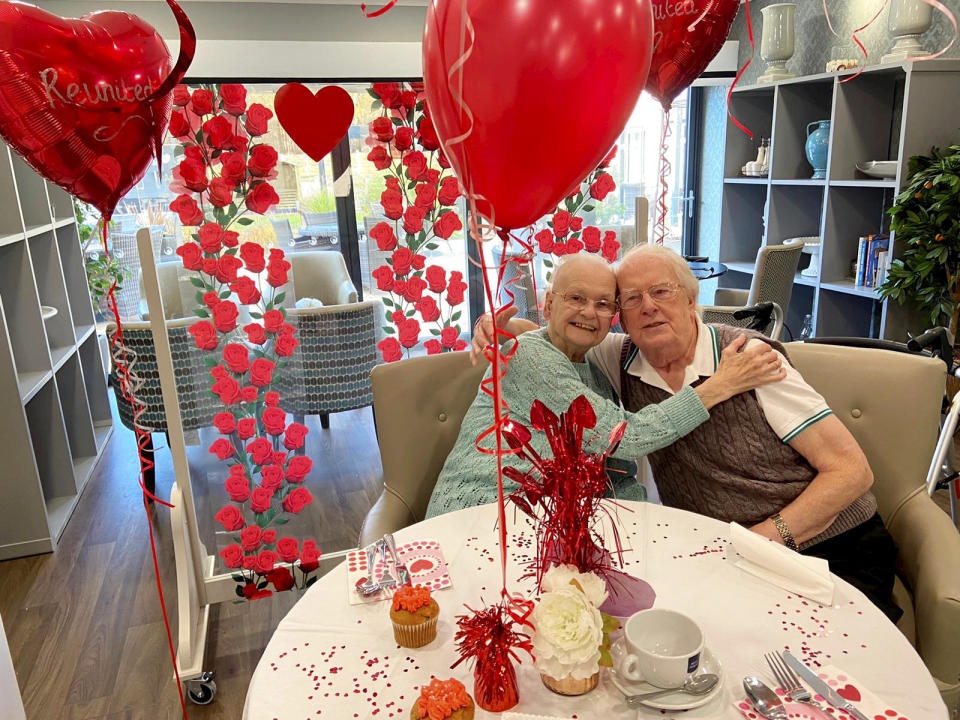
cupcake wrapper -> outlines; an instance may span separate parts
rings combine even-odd
[[[403,647],[410,648],[418,648],[426,645],[433,641],[436,637],[437,631],[438,616],[436,616],[418,625],[404,625],[393,623],[394,634],[396,642]]]

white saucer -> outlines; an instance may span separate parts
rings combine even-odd
[[[685,693],[680,690],[645,701],[644,705],[657,709],[668,710],[685,710],[699,707],[711,701],[721,690],[723,683],[723,673],[721,664],[707,646],[703,648],[698,674],[712,673],[718,675],[719,680],[714,688],[709,692],[703,695],[695,696]],[[619,676],[614,668],[608,668],[610,680],[618,690],[625,695],[633,695],[656,691],[661,689],[647,682],[633,682]],[[616,664],[616,659],[624,654],[624,637],[612,642],[611,653]]]

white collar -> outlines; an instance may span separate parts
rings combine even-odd
[[[697,340],[693,362],[685,368],[684,385],[690,385],[701,377],[710,377],[715,373],[720,361],[720,351],[718,335],[715,327],[705,325],[697,316]],[[661,376],[634,346],[624,363],[627,373],[638,378],[647,384],[664,390],[673,394],[672,390]]]

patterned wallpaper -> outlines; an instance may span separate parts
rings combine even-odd
[[[796,0],[796,20],[795,55],[787,63],[787,70],[801,76],[822,73],[835,45],[846,45],[860,53],[850,38],[853,30],[867,22],[877,10],[882,0],[828,0],[833,27],[845,40],[836,37],[829,31],[821,0]],[[877,63],[893,44],[887,25],[890,6],[890,1],[875,22],[858,36],[868,51],[870,64]],[[766,64],[760,56],[760,39],[762,28],[761,9],[780,0],[751,0],[750,7],[756,50],[753,61],[740,82],[751,85],[766,70]],[[951,39],[952,27],[939,11],[934,10],[932,27],[921,39],[924,48],[932,52],[941,48]],[[739,40],[739,63],[741,67],[751,55],[746,23],[745,5],[742,5],[729,34],[729,40]],[[955,44],[943,57],[960,57],[960,44]],[[948,0],[947,4],[955,14],[960,13],[960,4],[955,0]]]

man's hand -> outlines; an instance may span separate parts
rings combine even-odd
[[[491,344],[494,339],[494,331],[491,313],[484,313],[479,319],[474,327],[470,350],[471,363],[476,366],[480,357],[482,357],[484,348]],[[497,328],[504,329],[509,322],[519,311],[515,304],[501,310],[497,314]]]

